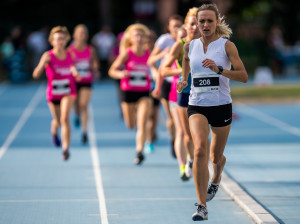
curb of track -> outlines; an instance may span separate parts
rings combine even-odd
[[[252,197],[244,190],[243,190],[237,182],[230,177],[223,170],[222,176],[222,180],[220,185],[224,191],[224,192],[228,194],[229,197],[245,211],[248,215],[250,217],[258,224],[279,224],[279,222],[264,208]],[[213,173],[212,165],[211,163],[209,167],[210,173]]]

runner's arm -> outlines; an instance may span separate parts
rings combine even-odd
[[[231,41],[227,41],[225,45],[225,47],[226,53],[234,69],[235,70],[230,70],[224,69],[222,73],[222,75],[230,79],[237,81],[246,83],[248,80],[248,76],[242,61],[241,60],[239,56],[238,51],[236,47]],[[214,60],[206,58],[206,59],[202,61],[202,66],[208,68],[217,73],[219,72],[219,69]]]
[[[245,68],[243,63],[242,60],[241,60],[237,49],[233,42],[229,41],[227,41],[225,45],[225,49],[229,59],[231,62],[234,69],[235,70],[223,70],[223,71],[222,75],[230,79],[241,82],[246,83],[248,80],[248,75]]]
[[[182,91],[188,84],[187,82],[190,71],[190,63],[189,65],[190,60],[188,56],[189,48],[189,46],[190,42],[186,42],[184,46],[184,54],[182,64],[182,81],[178,82],[177,85],[177,92],[181,93]]]
[[[49,64],[50,62],[50,56],[48,52],[45,52],[42,56],[39,63],[35,69],[34,69],[33,73],[33,77],[34,79],[38,79],[42,74],[45,68],[45,66]]]
[[[180,42],[176,42],[172,47],[169,54],[168,54],[160,67],[161,67],[160,71],[162,76],[174,76],[179,75],[182,73],[182,69],[180,68],[175,69],[171,68],[172,64],[176,61],[175,60],[179,59],[182,53],[182,45]]]
[[[99,61],[97,56],[96,51],[94,47],[91,47],[91,51],[92,59],[91,63],[93,74],[96,79],[100,79],[101,75],[99,69],[100,71],[100,66]]]
[[[123,65],[125,64],[125,63],[128,59],[128,52],[126,51],[122,52],[121,52],[117,58],[115,60],[111,66],[108,72],[109,76],[112,78],[117,79],[121,79],[127,77],[129,75],[128,71],[124,70],[120,70],[119,68]]]

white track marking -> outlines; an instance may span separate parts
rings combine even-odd
[[[222,174],[222,180],[220,184],[220,185],[224,191],[228,194],[230,198],[238,204],[257,224],[279,224],[275,218],[258,203],[246,192],[238,185],[238,183],[231,178],[224,172]],[[210,177],[213,173],[213,170],[212,163],[210,163],[209,165]]]
[[[92,107],[89,107],[90,117],[89,127],[88,131],[90,142],[90,151],[92,159],[94,174],[95,179],[98,198],[101,220],[101,224],[109,224],[107,214],[106,203],[103,186],[100,165],[98,150],[97,145],[97,141],[94,124],[94,116]]]
[[[238,110],[242,111],[241,112],[257,119],[272,126],[276,127],[289,133],[298,136],[300,136],[300,129],[292,126],[282,121],[272,117],[260,111],[241,103],[236,104],[239,105],[240,105],[244,108]]]
[[[42,85],[40,85],[40,86],[33,97],[24,111],[16,124],[10,133],[3,145],[1,146],[0,151],[0,159],[2,158],[5,153],[20,131],[38,104],[42,98],[43,96],[44,89]]]

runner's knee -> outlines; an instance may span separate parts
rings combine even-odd
[[[201,160],[205,160],[207,157],[208,151],[205,144],[199,144],[196,148],[196,145],[194,151],[194,156],[195,160],[197,159]]]
[[[211,157],[212,163],[217,164],[222,163],[220,162],[226,162],[226,157],[222,154],[211,154]],[[224,158],[224,161],[223,160]]]

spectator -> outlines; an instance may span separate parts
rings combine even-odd
[[[48,35],[48,27],[44,26],[46,27],[43,27],[39,30],[33,32],[28,36],[27,41],[27,46],[28,52],[30,56],[30,67],[31,69],[35,68],[38,64],[41,56],[48,48],[49,47],[47,39]]]
[[[282,74],[283,68],[283,63],[282,52],[284,49],[284,42],[283,38],[282,31],[278,26],[273,26],[270,30],[268,37],[268,44],[270,48],[271,52],[271,63],[272,71],[274,75]]]
[[[116,39],[115,35],[112,32],[110,26],[105,25],[102,28],[98,33],[96,33],[92,39],[92,43],[95,47],[97,52],[97,55],[100,60],[101,73],[105,76],[107,76],[108,72],[108,62],[110,55],[110,53],[114,45],[115,45]]]

